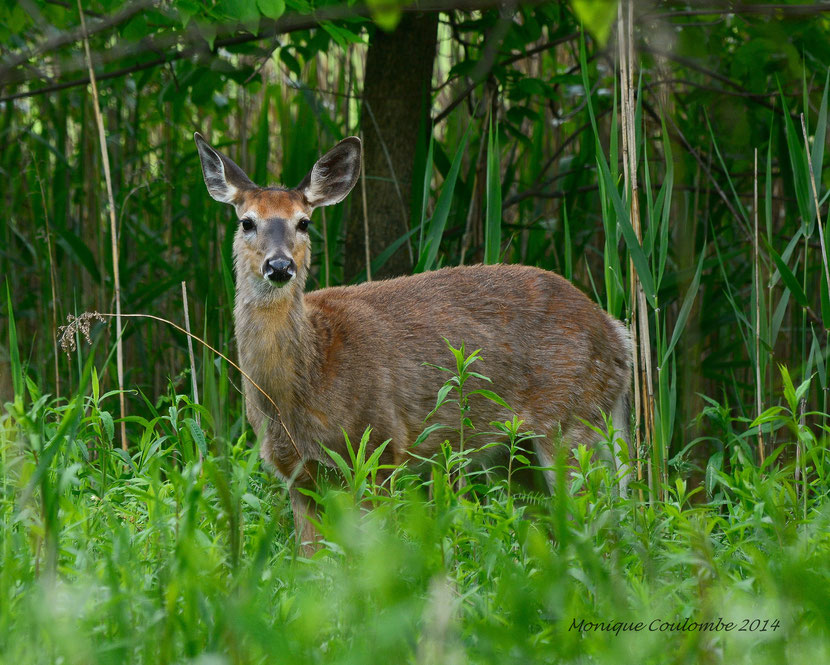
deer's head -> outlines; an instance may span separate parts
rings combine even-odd
[[[210,196],[216,200],[234,206],[239,223],[234,240],[234,257],[237,280],[246,280],[256,298],[271,300],[284,297],[295,288],[303,289],[309,271],[311,242],[308,229],[312,212],[317,207],[336,204],[343,200],[355,185],[360,169],[360,140],[354,136],[344,139],[317,161],[299,185],[293,189],[278,187],[261,187],[253,183],[238,165],[209,145],[198,131],[194,136],[198,150],[205,182]]]

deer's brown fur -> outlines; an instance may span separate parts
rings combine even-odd
[[[210,194],[235,206],[240,218],[253,217],[258,225],[253,235],[238,228],[234,242],[236,281],[235,326],[241,366],[280,407],[282,425],[269,401],[246,382],[247,415],[262,439],[262,454],[284,477],[295,479],[291,491],[298,537],[307,540],[313,536],[303,517],[311,507],[296,486],[309,483],[301,469],[330,461],[322,446],[346,456],[343,429],[352,441],[358,441],[367,425],[372,426],[372,447],[390,438],[382,462],[398,464],[408,459],[411,444],[425,427],[424,418],[435,405],[437,392],[448,375],[424,363],[446,366],[454,362],[444,340],[482,351],[476,370],[490,377],[493,385],[478,384],[497,392],[525,422],[525,428],[548,436],[534,445],[543,464],[550,464],[554,441],[595,443],[599,437],[582,422],[602,426],[602,414],[614,414],[621,429],[629,388],[630,346],[626,329],[561,276],[538,268],[514,265],[456,267],[400,278],[304,293],[310,262],[310,240],[297,221],[310,218],[314,206],[342,200],[356,179],[356,165],[341,163],[356,155],[329,157],[338,150],[352,150],[360,144],[340,145],[322,159],[297,190],[263,189],[251,184],[231,161],[213,151],[222,161],[226,190],[211,179],[212,149],[198,141]],[[481,396],[472,396],[470,417],[477,431],[488,429],[490,422],[512,417],[506,409]],[[263,277],[263,264],[275,251],[294,260],[297,274],[281,286]],[[430,435],[414,452],[425,457],[437,451],[447,432],[441,430]],[[313,177],[329,174],[334,184],[326,180]]]

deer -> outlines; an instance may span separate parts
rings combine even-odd
[[[532,444],[540,466],[551,469],[556,446],[597,445],[604,439],[600,432],[609,413],[618,435],[609,454],[618,473],[620,493],[625,493],[628,482],[631,343],[626,325],[607,313],[561,275],[540,268],[506,264],[447,267],[410,276],[305,291],[311,264],[310,222],[314,209],[341,203],[357,183],[361,166],[360,138],[346,137],[320,158],[296,187],[258,186],[231,159],[214,149],[197,131],[194,136],[208,193],[214,200],[233,206],[239,221],[233,240],[235,283],[234,323],[247,417],[260,441],[260,455],[287,481],[297,543],[304,553],[314,552],[316,504],[301,490],[314,488],[315,474],[333,463],[326,449],[347,455],[344,431],[351,441],[360,440],[368,425],[372,428],[367,456],[387,441],[379,461],[390,468],[436,454],[447,439],[445,432],[432,432],[412,450],[446,378],[438,369],[448,358],[447,340],[481,350],[483,371],[493,383],[491,387],[537,437]],[[475,394],[468,403],[471,426],[480,431],[513,415],[504,405]],[[550,470],[546,479],[553,492]]]

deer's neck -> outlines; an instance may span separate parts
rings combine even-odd
[[[235,327],[241,367],[274,401],[283,412],[290,412],[293,405],[301,402],[310,390],[310,370],[314,365],[314,355],[316,351],[313,329],[306,312],[302,285],[297,281],[292,282],[287,292],[276,298],[262,298],[247,288],[244,279],[238,280],[235,309]]]

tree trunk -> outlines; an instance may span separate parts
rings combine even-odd
[[[412,174],[423,104],[429,103],[437,35],[438,13],[418,15],[406,13],[392,34],[377,29],[368,49],[361,112],[370,254],[374,258],[409,230]],[[363,197],[360,182],[354,190],[346,232],[345,257],[345,279],[350,280],[366,268]],[[390,277],[412,272],[412,256],[408,245],[404,244],[372,278]]]

